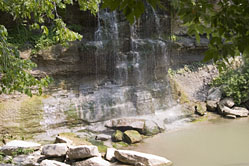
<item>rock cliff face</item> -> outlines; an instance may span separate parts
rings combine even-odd
[[[151,6],[147,6],[145,13],[134,25],[130,25],[120,13],[106,10],[101,10],[96,17],[86,12],[82,12],[75,6],[70,6],[62,14],[66,23],[71,24],[72,28],[83,34],[83,40],[72,43],[67,48],[57,45],[41,51],[32,58],[39,65],[34,73],[40,73],[44,72],[52,76],[56,81],[49,91],[53,95],[43,100],[44,120],[41,124],[48,125],[59,124],[69,119],[79,119],[90,122],[96,122],[124,116],[130,116],[148,114],[152,114],[156,111],[166,109],[174,104],[171,94],[171,90],[167,76],[167,72],[170,66],[177,66],[181,64],[201,60],[201,53],[205,48],[205,39],[198,46],[192,38],[186,37],[185,33],[179,32],[172,20],[168,10],[164,11],[159,10],[155,11]],[[171,34],[177,34],[178,40],[173,44],[169,39]]]
[[[199,56],[200,50],[196,51],[195,42],[192,38],[180,38],[179,43],[173,45],[169,40],[172,30],[170,14],[165,11],[156,11],[148,5],[145,14],[134,25],[130,25],[120,13],[101,10],[96,17],[80,12],[77,8],[73,8],[66,11],[65,16],[66,22],[73,24],[80,24],[84,39],[80,41],[72,43],[67,49],[57,45],[39,52],[34,59],[38,66],[37,70],[45,72],[55,77],[56,87],[60,86],[67,87],[74,90],[74,93],[61,95],[59,93],[49,98],[44,102],[48,111],[52,109],[66,112],[73,110],[77,111],[76,116],[88,122],[95,122],[123,116],[130,116],[146,114],[152,114],[156,111],[170,107],[174,102],[171,96],[170,86],[167,77],[167,72],[170,66],[176,66],[180,64],[195,60],[200,60]]]

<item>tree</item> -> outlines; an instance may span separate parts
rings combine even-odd
[[[200,39],[200,35],[204,35],[210,40],[208,48],[204,61],[213,60],[219,64],[218,66],[221,70],[226,68],[226,63],[229,63],[228,58],[242,55],[247,61],[249,57],[249,4],[248,0],[184,0],[178,1],[174,1],[174,5],[177,11],[178,15],[183,22],[188,28],[188,33],[195,36],[198,42]]]
[[[248,0],[169,0],[174,8],[177,14],[183,21],[184,25],[188,27],[188,31],[190,35],[194,35],[199,42],[201,34],[210,39],[209,47],[204,60],[207,61],[212,60],[221,64],[219,68],[224,68],[229,57],[233,57],[242,54],[247,59],[249,59],[249,5]],[[81,35],[68,29],[56,10],[66,8],[66,6],[74,3],[78,3],[81,10],[89,10],[93,14],[99,11],[99,6],[113,10],[120,10],[131,24],[144,13],[145,3],[149,3],[154,8],[164,8],[163,4],[164,0],[103,0],[103,2],[100,0],[50,0],[0,0],[0,10],[11,14],[14,19],[18,19],[22,24],[29,25],[30,28],[38,30],[42,32],[44,36],[48,36],[51,32],[54,33],[53,40],[64,45],[68,42],[82,39]],[[48,78],[38,79],[33,77],[29,72],[35,65],[29,60],[20,59],[18,53],[17,49],[12,47],[7,41],[8,33],[5,27],[1,24],[0,29],[0,93],[9,93],[16,91],[32,95],[30,88],[37,86],[41,94],[42,86],[46,86],[49,82]],[[46,26],[48,22],[53,22],[52,30]]]

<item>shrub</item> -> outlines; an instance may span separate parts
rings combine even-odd
[[[248,100],[249,98],[249,63],[247,60],[242,66],[237,69],[235,69],[229,68],[228,70],[221,72],[219,76],[213,80],[212,84],[214,85],[212,86],[221,86],[223,90],[225,95],[228,97],[232,97],[234,100],[236,104],[240,104]]]

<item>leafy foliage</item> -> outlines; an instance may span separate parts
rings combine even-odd
[[[162,7],[161,2],[160,0],[146,0],[148,1],[140,0],[103,0],[103,8],[108,8],[113,11],[114,10],[118,10],[122,11],[125,16],[127,19],[131,24],[135,22],[135,20],[139,18],[144,12],[145,11],[145,7],[146,3],[148,3],[154,8],[158,7],[156,6]]]
[[[226,96],[231,97],[232,97],[237,104],[242,104],[240,103],[244,102],[249,99],[249,64],[247,61],[243,66],[236,70],[235,70],[231,68],[226,71],[223,71],[220,75],[220,76],[214,79],[213,82],[213,86],[221,86]]]
[[[209,44],[209,48],[203,61],[215,60],[214,61],[219,63],[220,70],[225,67],[225,63],[229,57],[233,57],[241,54],[248,60],[249,56],[249,5],[248,0],[221,0],[217,1],[211,0],[176,0],[172,1],[181,19],[188,28],[188,33],[191,35],[195,35],[197,41],[200,41],[200,35],[206,35],[210,40]]]
[[[18,36],[10,36],[8,39],[8,33],[6,28],[2,25],[0,25],[0,93],[6,93],[8,94],[17,91],[32,96],[32,88],[38,89],[38,94],[42,94],[42,87],[46,86],[52,81],[47,77],[40,79],[34,77],[30,72],[37,65],[29,60],[21,59],[19,55],[19,51],[13,45],[14,44],[19,46],[24,45],[28,42],[37,49],[43,48],[56,42],[65,45],[70,41],[79,40],[83,37],[81,35],[68,29],[66,25],[57,13],[57,8],[64,9],[68,5],[73,4],[73,0],[39,0],[41,1],[33,0],[0,0],[0,11],[11,14],[16,21],[23,27],[28,27],[31,29],[22,28]],[[94,15],[98,10],[100,0],[78,0],[78,4],[82,10],[90,10]],[[42,33],[34,36],[30,35],[30,30],[35,30]],[[46,25],[52,25],[50,30]],[[8,42],[11,41],[12,45]]]

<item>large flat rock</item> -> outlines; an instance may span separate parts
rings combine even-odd
[[[144,129],[145,121],[144,119],[140,119],[126,118],[123,118],[119,119],[114,119],[106,122],[105,126],[111,128],[123,130],[133,129],[141,131],[145,130]]]
[[[68,157],[70,160],[81,159],[85,159],[85,158],[101,156],[98,150],[97,146],[89,145],[84,145],[80,146],[75,146],[69,147],[68,154],[67,152]]]
[[[249,112],[248,111],[246,108],[238,107],[230,108],[226,106],[222,105],[219,105],[220,113],[222,113],[224,115],[234,115],[238,117],[247,117]]]
[[[1,148],[0,147],[0,151],[7,155],[12,155],[12,153],[20,149],[25,150],[23,149],[38,150],[41,146],[41,145],[37,143],[24,141],[20,140],[15,140],[11,141],[6,144]]]
[[[43,146],[42,151],[41,155],[42,154],[45,155],[47,157],[58,157],[65,156],[67,152],[68,148],[67,144],[65,143],[60,143],[56,144],[50,144]]]
[[[73,166],[110,166],[110,163],[109,162],[105,160],[100,157],[92,157],[94,158],[90,158],[86,160],[73,163]]]
[[[40,166],[70,166],[70,165],[60,162],[53,160],[43,160],[40,164]]]
[[[172,162],[169,160],[163,157],[158,156],[145,153],[138,152],[134,151],[126,150],[116,150],[114,154],[115,154],[115,158],[120,161],[124,163],[133,165],[138,166],[168,166],[172,165]]]

